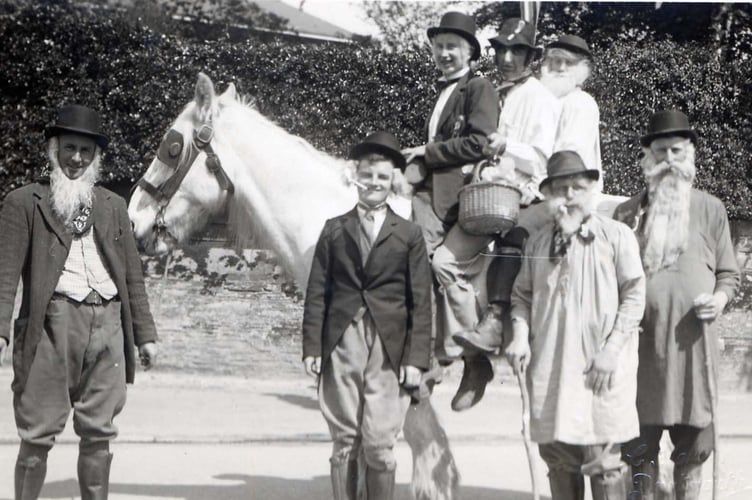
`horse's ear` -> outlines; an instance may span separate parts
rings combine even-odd
[[[211,108],[215,95],[213,82],[205,73],[199,72],[195,90],[195,101],[198,109],[204,114]]]
[[[234,102],[237,98],[237,94],[235,86],[233,83],[230,83],[227,88],[225,92],[220,96],[220,100],[224,103],[229,103]]]

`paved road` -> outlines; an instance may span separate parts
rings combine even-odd
[[[139,374],[136,385],[129,388],[126,410],[117,420],[122,435],[114,445],[111,499],[260,500],[331,499],[328,476],[329,437],[316,403],[313,385],[303,378],[278,381],[151,372]],[[461,498],[475,500],[507,499],[512,500],[532,499],[529,474],[520,434],[520,405],[516,387],[493,384],[481,405],[459,415],[448,408],[457,380],[450,379],[435,390],[433,402],[449,437],[462,478]],[[743,500],[752,497],[752,394],[734,394],[721,397],[722,461],[721,487],[724,499]],[[13,468],[18,443],[11,410],[10,371],[7,366],[0,368],[0,500],[12,498]],[[48,478],[42,499],[79,498],[75,477],[77,442],[69,426],[50,456]],[[411,457],[405,442],[398,443],[397,500],[407,500]],[[710,499],[711,466],[706,466],[703,500]],[[549,495],[543,464],[538,462],[542,494]]]

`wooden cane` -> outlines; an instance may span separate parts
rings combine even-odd
[[[713,477],[712,496],[713,500],[719,500],[719,473],[720,469],[719,460],[719,436],[718,413],[717,409],[718,399],[716,381],[714,376],[713,365],[711,354],[712,341],[707,322],[703,322],[703,334],[705,346],[705,363],[708,383],[708,387],[711,399],[711,419],[713,426]]]
[[[535,458],[532,451],[530,433],[528,424],[530,416],[530,399],[525,380],[525,368],[522,367],[517,373],[517,379],[520,390],[522,402],[522,434],[528,460],[531,478],[534,500],[539,500],[539,496],[538,485],[536,479],[536,473]]]

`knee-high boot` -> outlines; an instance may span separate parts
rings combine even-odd
[[[552,500],[583,500],[585,491],[584,479],[582,475],[578,473],[569,472],[562,470],[550,470],[548,474],[549,481],[552,494]]]
[[[688,463],[680,465],[675,463],[674,474],[674,485],[676,500],[699,500],[702,483],[702,464]]]
[[[15,500],[36,500],[40,495],[45,479],[47,467],[47,457],[49,448],[29,444],[22,441],[19,451],[15,467]]]
[[[358,464],[357,460],[349,460],[345,462],[331,464],[331,480],[334,500],[356,500],[357,487],[358,483]]]
[[[395,480],[395,471],[382,471],[376,470],[370,467],[366,467],[366,484],[367,500],[393,500],[394,496]]]
[[[631,481],[624,481],[629,484],[628,494],[630,499],[653,500],[656,494],[656,486],[658,479],[659,468],[656,460],[645,460],[631,466]]]
[[[79,486],[82,500],[105,500],[108,498],[110,470],[113,454],[109,452],[108,442],[92,448],[82,446],[79,451],[77,471],[78,471]]]

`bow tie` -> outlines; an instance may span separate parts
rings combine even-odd
[[[454,84],[458,82],[463,77],[459,77],[448,80],[444,80],[444,79],[437,80],[436,85],[437,91],[440,92],[442,91],[449,86]]]

